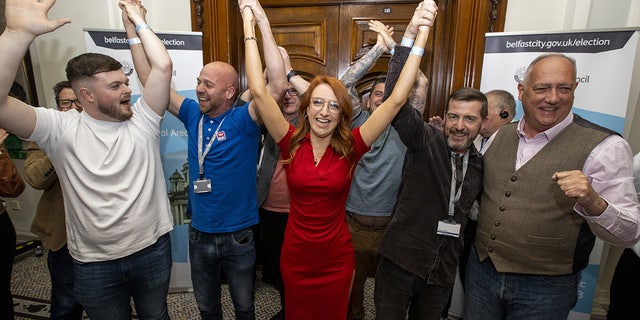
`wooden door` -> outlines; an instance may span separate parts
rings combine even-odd
[[[356,0],[329,1],[325,0],[261,0],[262,4],[269,18],[276,41],[288,51],[294,68],[308,79],[317,73],[340,77],[357,58],[361,49],[375,42],[375,34],[369,31],[367,23],[371,18],[395,27],[394,37],[398,43],[418,1],[394,0],[382,1]],[[450,92],[464,86],[479,88],[483,54],[485,32],[503,31],[507,0],[438,0],[439,12],[423,57],[421,69],[429,79],[425,117],[443,114]],[[193,30],[203,31],[204,63],[216,60],[226,61],[237,67],[240,74],[244,75],[244,62],[242,42],[242,22],[236,0],[192,0]],[[385,74],[389,56],[384,54],[360,82],[358,87],[361,92],[367,91],[370,83],[375,77]],[[240,84],[246,86],[244,76]]]

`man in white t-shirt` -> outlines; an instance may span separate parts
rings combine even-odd
[[[172,62],[163,44],[143,20],[143,9],[138,0],[126,0],[118,2],[124,17],[135,24],[138,38],[130,40],[130,44],[141,42],[145,47],[151,68],[149,80],[140,99],[132,106],[128,79],[117,60],[102,54],[88,53],[77,56],[68,62],[66,72],[75,94],[84,108],[82,114],[76,111],[60,112],[50,109],[32,107],[16,99],[6,97],[20,63],[33,39],[39,35],[53,31],[71,21],[63,18],[49,21],[46,14],[55,1],[49,0],[6,0],[6,28],[0,37],[0,114],[0,126],[22,138],[36,142],[47,153],[55,168],[62,186],[67,217],[66,224],[69,250],[74,260],[75,286],[73,292],[91,319],[121,319],[130,317],[130,300],[132,296],[138,317],[148,319],[168,319],[166,300],[171,269],[171,257],[169,233],[173,226],[159,151],[159,127],[168,102],[172,68]]]

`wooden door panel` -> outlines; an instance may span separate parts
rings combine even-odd
[[[340,57],[340,69],[339,74],[341,77],[353,63],[360,57],[367,47],[372,46],[377,40],[377,33],[369,30],[368,25],[369,20],[377,20],[394,28],[393,39],[399,44],[410,20],[419,1],[414,3],[394,4],[380,4],[376,5],[366,4],[343,5],[341,11],[341,30],[348,30],[348,34],[341,38]],[[386,76],[390,55],[385,52],[357,84],[357,89],[360,94],[365,94],[369,92],[372,83],[376,78]],[[430,79],[432,60],[433,42],[430,38],[425,49],[425,55],[422,60],[421,67],[422,72]]]
[[[394,27],[394,39],[399,43],[406,27],[412,16],[418,2],[407,4],[364,4],[342,5],[340,15],[340,24],[341,36],[339,58],[340,59],[339,76],[341,76],[355,60],[362,48],[368,45],[373,45],[376,41],[377,34],[369,30],[368,25],[369,20],[377,20],[387,25]],[[385,55],[372,67],[372,71],[386,71],[386,67],[388,63],[389,55]]]
[[[394,38],[399,42],[418,2],[420,1],[402,0],[375,1],[371,0],[260,0],[269,18],[277,43],[285,47],[291,56],[292,66],[308,79],[317,73],[339,77],[363,52],[362,47],[375,43],[375,34],[367,30],[368,19],[376,19],[395,28]],[[442,115],[450,93],[463,86],[479,87],[484,47],[484,32],[503,31],[507,0],[438,0],[439,8],[438,18],[432,31],[422,60],[421,69],[429,79],[425,116]],[[215,60],[227,61],[237,68],[241,77],[241,85],[245,86],[242,32],[242,22],[237,5],[237,0],[193,0],[191,4],[194,31],[203,31],[203,54],[205,63]],[[368,89],[369,84],[375,77],[385,74],[389,56],[384,54],[361,81],[358,87],[361,92]]]
[[[338,69],[338,28],[339,6],[313,6],[301,8],[279,8],[264,8],[269,19],[274,37],[279,46],[284,47],[288,52],[293,68],[308,79],[316,74],[322,74],[335,75]]]

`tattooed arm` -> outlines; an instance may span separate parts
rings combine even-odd
[[[361,109],[361,103],[359,95],[356,89],[356,84],[386,50],[387,48],[384,40],[380,32],[378,34],[376,44],[363,56],[350,67],[342,77],[341,80],[349,92],[352,102],[354,111]],[[391,33],[393,32],[392,28],[385,27],[383,27]],[[373,20],[369,24],[370,28],[373,30],[372,26]],[[380,25],[383,25],[379,22]]]
[[[424,116],[425,107],[427,98],[427,90],[428,80],[425,74],[420,70],[418,71],[415,82],[409,97],[410,103],[412,107],[420,112],[420,114]]]

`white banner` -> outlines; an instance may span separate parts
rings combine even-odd
[[[487,33],[480,91],[484,92],[494,89],[505,89],[518,98],[517,83],[522,80],[527,67],[534,58],[543,53],[556,52],[565,54],[575,59],[577,64],[577,80],[579,84],[576,90],[573,112],[588,120],[613,130],[623,135],[629,132],[630,123],[625,123],[625,117],[632,119],[638,100],[639,76],[632,73],[640,66],[638,50],[640,31],[636,29],[629,29],[588,31],[566,31],[535,33]],[[579,288],[579,299],[577,304],[568,319],[589,319],[596,288],[603,242],[597,240],[587,268],[582,271],[582,278]],[[522,117],[522,102],[517,101],[516,120]]]
[[[191,290],[190,268],[188,262],[188,224],[191,218],[187,216],[188,182],[187,149],[187,133],[182,123],[167,111],[161,127],[161,156],[167,185],[168,195],[171,205],[175,227],[171,234],[173,264],[170,288],[171,292]],[[197,32],[175,32],[169,33],[155,32],[163,42],[172,59],[174,68],[172,82],[172,88],[182,95],[196,99],[195,89],[196,79],[203,65],[202,52],[202,34]],[[84,33],[87,52],[92,52],[106,54],[121,62],[123,69],[130,80],[130,87],[132,91],[132,102],[138,99],[141,94],[141,87],[135,71],[125,32],[110,30],[85,29]]]
[[[521,80],[529,63],[540,54],[551,52],[563,53],[575,59],[577,64],[577,80],[579,84],[577,88],[573,111],[591,121],[623,134],[625,126],[625,118],[628,109],[634,109],[637,102],[637,93],[638,83],[634,83],[632,71],[638,67],[638,47],[640,31],[633,29],[624,30],[582,31],[535,33],[487,33],[481,83],[481,88],[483,92],[493,89],[503,89],[509,91],[517,98],[517,81]],[[518,100],[517,120],[522,116],[521,104]]]

